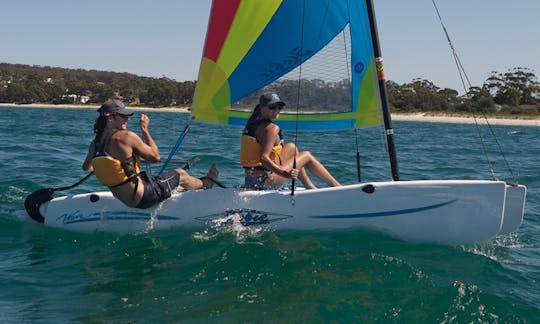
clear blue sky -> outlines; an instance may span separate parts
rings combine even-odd
[[[211,0],[0,0],[1,15],[0,22],[1,37],[0,62],[133,73],[138,75],[156,77],[165,76],[179,81],[196,80],[205,35]],[[437,0],[437,4],[457,51],[473,85],[481,85],[491,71],[505,72],[511,68],[520,66],[532,69],[540,78],[540,0]],[[376,10],[382,49],[388,79],[401,83],[409,82],[416,77],[431,80],[440,88],[448,87],[461,91],[462,87],[447,43],[431,0],[374,0]]]

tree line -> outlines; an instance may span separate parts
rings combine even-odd
[[[91,104],[99,104],[112,97],[118,97],[133,105],[139,105],[159,107],[180,106],[191,106],[196,82],[192,81],[179,82],[165,77],[157,78],[143,77],[132,74],[91,70],[71,69],[0,63],[0,103],[62,103],[85,102]],[[537,114],[540,104],[540,83],[532,70],[522,67],[517,67],[502,73],[493,71],[481,87],[471,87],[466,95],[460,97],[458,91],[448,88],[441,89],[428,80],[416,79],[401,85],[392,81],[387,82],[388,97],[392,111],[404,112],[434,111],[449,112],[473,112],[526,113]],[[316,80],[301,80],[300,84],[302,89],[299,103],[301,107],[322,108],[338,111],[343,110],[350,105],[349,81],[329,82]],[[283,98],[298,98],[298,80],[281,80],[272,84],[271,88]],[[244,106],[251,106],[257,103],[257,95],[253,94],[236,104]]]
[[[100,104],[109,98],[118,97],[130,103],[157,107],[176,106],[186,106],[191,104],[196,82],[192,81],[179,82],[165,77],[157,78],[143,77],[128,73],[123,73],[89,70],[34,66],[15,64],[0,63],[0,102],[7,103],[49,103],[56,104],[77,103]]]
[[[420,111],[425,110],[455,112],[500,112],[512,114],[517,113],[538,113],[540,105],[540,83],[532,70],[522,67],[515,67],[503,73],[493,71],[481,87],[471,87],[466,95],[460,97],[456,90],[447,88],[441,89],[428,80],[416,79],[407,84],[399,85],[391,81],[387,82],[390,103],[397,111]]]

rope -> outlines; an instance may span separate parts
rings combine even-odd
[[[305,12],[306,4],[305,0],[304,0],[303,4],[303,8],[302,13],[303,11],[301,30],[300,50],[298,55],[298,59],[300,63],[299,68],[298,84],[297,89],[296,111],[295,134],[294,138],[294,142],[296,149],[294,153],[293,160],[293,168],[296,169],[296,153],[298,150],[297,142],[298,138],[299,109],[300,103],[301,78],[302,74],[302,63],[303,43],[305,19]],[[296,181],[295,179],[292,179],[291,186],[291,196],[294,196]]]
[[[175,145],[164,163],[161,168],[158,174],[162,174],[165,170],[174,155],[175,155],[179,148],[182,142],[190,128],[193,118],[191,118],[178,138]]]
[[[467,90],[473,87],[462,64],[444,24],[435,0],[432,0],[433,5],[452,52],[453,57],[460,77],[463,88],[468,99],[470,99],[470,92]],[[469,111],[472,115],[475,123],[477,132],[480,139],[482,150],[489,167],[492,179],[496,180],[495,172],[492,164],[489,158],[484,138],[483,138],[477,118],[473,110],[471,108]],[[513,172],[507,160],[501,145],[485,113],[481,112],[485,120],[487,126],[498,147],[499,151],[510,174],[514,182],[517,182]]]
[[[93,171],[89,173],[84,177],[74,184],[69,186],[62,187],[56,188],[49,188],[50,190],[55,191],[63,191],[71,189],[81,184],[89,178],[95,173]]]
[[[361,158],[359,150],[359,130],[355,127],[354,131],[355,135],[356,155],[356,161],[357,179],[360,184],[361,181],[361,166],[360,162]],[[349,63],[349,55],[348,57],[349,50],[347,45],[347,41],[346,37],[345,32],[342,32],[343,38],[342,36],[345,56],[345,61]],[[349,93],[352,93],[352,80],[350,68],[350,64],[346,64],[347,76],[348,83],[349,87]],[[348,2],[347,4],[347,12],[350,13]],[[350,22],[349,25],[349,38],[351,33],[350,28]],[[352,94],[351,96],[351,107],[352,105]],[[350,21],[350,14],[349,16],[349,23]]]

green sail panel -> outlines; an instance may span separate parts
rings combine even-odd
[[[215,123],[244,126],[260,94],[266,90],[276,91],[287,105],[276,122],[284,129],[301,129],[315,130],[355,128],[382,124],[380,98],[367,7],[363,1],[341,0],[213,0],[205,44],[198,77],[192,113],[196,120]],[[343,76],[329,76],[319,64],[339,61],[335,56],[321,57],[327,53],[334,53],[334,44],[341,44],[343,48]],[[311,80],[309,73],[316,77]],[[335,68],[326,68],[332,72]],[[332,52],[327,49],[332,46]],[[308,72],[308,65],[312,72]]]

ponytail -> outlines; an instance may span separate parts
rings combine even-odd
[[[93,130],[96,135],[95,134],[94,144],[96,149],[96,153],[101,152],[99,151],[103,150],[106,138],[109,137],[106,131],[107,121],[108,116],[99,116],[95,121],[94,125]]]
[[[251,127],[261,119],[261,110],[262,110],[259,104],[257,104],[254,109],[251,115],[246,123],[245,129],[247,129]]]

